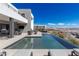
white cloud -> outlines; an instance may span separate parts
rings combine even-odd
[[[56,25],[66,25],[63,23],[59,23]]]
[[[78,25],[74,23],[71,24],[66,24],[67,26],[74,25]]]
[[[78,25],[76,24],[70,24],[73,25]]]
[[[71,23],[63,23],[59,22],[61,23],[48,23],[49,26],[61,27],[63,26],[64,27],[74,27],[75,25],[75,27],[79,24]]]
[[[48,25],[57,25],[53,23],[52,23],[48,23]]]

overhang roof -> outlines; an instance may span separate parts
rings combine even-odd
[[[24,23],[27,23],[29,21],[27,19],[23,17],[19,14],[18,13],[18,12],[12,10],[10,7],[6,6],[7,5],[9,4],[3,3],[1,4],[0,5],[0,14],[10,17],[16,20],[16,21],[20,21]]]

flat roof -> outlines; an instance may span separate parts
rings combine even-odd
[[[8,4],[7,3],[2,3],[2,4],[0,4],[0,14],[5,15],[5,16],[11,17],[11,18],[15,19],[17,22],[19,21],[24,23],[28,23],[28,20],[26,18],[23,17],[20,14],[18,14],[18,12],[16,12],[10,9],[10,8],[8,8],[8,6],[7,6]],[[7,5],[6,5],[7,4]],[[7,20],[7,19],[6,19]]]

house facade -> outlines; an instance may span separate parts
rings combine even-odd
[[[26,9],[27,11],[25,14],[25,18],[21,13],[16,7],[11,4],[4,3],[0,3],[0,36],[9,35],[9,37],[15,37],[13,36],[17,33],[15,32],[27,33],[25,32],[33,30],[33,20],[32,19],[34,18],[32,12],[31,14],[31,10],[30,9]]]
[[[32,31],[33,29],[33,25],[34,27],[33,22],[34,24],[34,19],[31,9],[19,9],[19,13],[25,18],[26,18],[28,22],[25,26],[24,30],[23,31],[24,33],[28,31]]]

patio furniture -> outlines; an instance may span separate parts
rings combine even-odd
[[[31,35],[32,34],[31,31],[28,31],[28,35]]]
[[[15,28],[14,34],[17,35],[18,35],[18,31],[20,30],[16,29]]]
[[[8,35],[8,30],[6,29],[1,29],[1,36]]]
[[[37,31],[34,31],[34,34],[37,34]]]
[[[17,31],[16,29],[14,34],[16,35],[20,35],[22,32],[22,30],[21,29],[17,29]]]
[[[5,34],[9,32],[8,31],[7,29],[1,29],[1,33]]]

